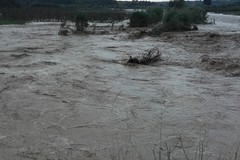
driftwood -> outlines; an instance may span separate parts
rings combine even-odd
[[[127,62],[128,63],[140,64],[147,65],[151,63],[156,62],[160,60],[161,60],[161,54],[158,48],[155,47],[144,51],[139,55],[141,56],[132,57],[131,55],[129,59]]]

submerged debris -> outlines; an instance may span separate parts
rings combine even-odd
[[[65,24],[68,22],[65,21],[61,23],[60,28],[58,32],[58,35],[65,36],[66,36],[71,32],[74,30],[72,29],[68,26]]]
[[[131,55],[129,59],[127,62],[128,63],[140,64],[147,65],[151,63],[156,62],[160,60],[161,60],[161,54],[158,48],[156,47],[149,49],[142,52],[140,56],[132,57]]]
[[[220,37],[220,34],[218,33],[210,33],[209,37],[212,38],[216,37]]]
[[[198,28],[196,25],[193,25],[191,29],[191,30],[195,31],[199,29]]]
[[[204,55],[202,56],[201,57],[201,61],[205,66],[206,69],[211,70],[220,71],[224,71],[229,74],[228,75],[236,77],[240,76],[240,60],[236,58],[235,59],[227,57],[211,57],[208,55]]]
[[[139,58],[134,57],[133,59],[131,55],[128,61],[128,63],[133,63],[140,64],[139,60],[137,59]]]
[[[142,36],[147,36],[148,35],[148,31],[144,30],[139,30],[141,31],[136,31],[132,32],[128,35],[128,39],[133,39],[131,40],[135,39],[138,39],[144,37]]]

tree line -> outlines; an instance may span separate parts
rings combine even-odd
[[[83,12],[87,17],[90,20],[106,21],[107,20],[122,20],[128,16],[123,9],[128,8],[145,8],[156,4],[152,2],[121,2],[114,0],[0,0],[0,20],[12,20],[35,21],[62,21],[66,19],[70,20],[74,19],[79,12]],[[111,9],[114,8],[114,10]]]
[[[0,0],[0,7],[53,7],[70,6],[78,5],[87,6],[110,6],[115,5],[117,4],[116,0]]]

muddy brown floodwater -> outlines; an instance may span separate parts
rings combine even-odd
[[[167,150],[175,149],[171,154],[171,158],[186,159],[185,152],[189,158],[204,159],[216,159],[219,155],[229,160],[234,157],[235,151],[240,142],[240,21],[240,17],[210,14],[210,18],[215,18],[216,25],[200,25],[198,31],[176,33],[168,32],[157,38],[145,37],[134,40],[126,40],[127,34],[123,32],[116,32],[105,35],[72,35],[65,37],[56,35],[60,24],[52,23],[33,23],[22,25],[0,26],[0,160],[86,160],[144,159],[149,160],[154,159],[154,152],[158,156],[159,144],[162,148],[162,158],[166,159]],[[158,47],[162,54],[163,61],[151,65],[125,66],[112,60],[120,60],[125,56],[137,54],[152,47]],[[180,136],[183,143],[178,142]],[[203,153],[200,148],[204,148]]]

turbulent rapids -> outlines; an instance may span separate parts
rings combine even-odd
[[[215,18],[216,25],[198,25],[199,31],[183,32],[170,32],[164,33],[159,37],[145,37],[134,40],[128,40],[126,32],[120,31],[112,32],[109,26],[109,34],[99,35],[80,35],[58,36],[59,23],[31,23],[24,25],[0,26],[0,133],[0,160],[59,159],[113,159],[114,155],[118,155],[129,157],[126,159],[139,159],[140,152],[144,159],[154,159],[153,148],[159,145],[160,139],[164,145],[178,146],[172,155],[184,159],[182,142],[189,157],[193,157],[199,146],[199,142],[203,142],[206,149],[204,156],[213,155],[208,159],[215,159],[221,153],[229,157],[233,154],[227,151],[235,151],[240,138],[240,97],[240,54],[240,29],[239,25],[240,17],[229,15],[226,22],[225,15],[210,14],[210,18]],[[147,65],[130,66],[112,62],[130,56],[134,57],[150,48],[157,48],[161,56],[161,60]]]

